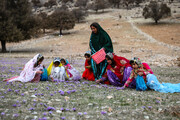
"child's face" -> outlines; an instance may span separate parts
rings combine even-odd
[[[86,60],[90,61],[91,58],[87,56],[85,56]]]
[[[111,60],[107,58],[106,59],[108,64],[111,65],[112,64],[112,60]]]
[[[133,63],[131,64],[133,69],[137,69],[138,67],[139,66],[135,63]]]
[[[38,61],[38,65],[39,65],[44,61],[42,60],[40,61]]]
[[[62,63],[60,64],[65,65],[65,62],[63,61],[60,62]]]
[[[60,63],[59,62],[55,62],[54,65],[56,67],[58,67]]]

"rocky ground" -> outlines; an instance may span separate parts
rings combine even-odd
[[[89,50],[89,40],[91,32],[89,25],[93,22],[97,22],[107,31],[111,38],[113,43],[115,55],[116,54],[130,59],[135,56],[139,57],[143,62],[147,62],[151,65],[162,66],[177,66],[179,63],[178,59],[180,56],[180,44],[179,42],[180,36],[179,32],[180,28],[180,21],[177,19],[171,18],[163,20],[159,25],[154,25],[152,20],[145,20],[141,15],[141,8],[135,8],[131,10],[121,9],[106,9],[104,13],[97,13],[99,14],[90,13],[84,22],[78,24],[77,23],[73,30],[65,31],[63,36],[58,36],[58,31],[47,33],[40,38],[36,38],[18,43],[13,43],[7,44],[7,48],[10,52],[5,54],[0,54],[1,57],[31,57],[38,53],[42,53],[46,58],[50,58],[58,56],[61,57],[68,58],[70,61],[74,59],[82,59],[85,51]],[[118,16],[121,15],[121,18]]]

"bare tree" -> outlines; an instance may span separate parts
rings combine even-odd
[[[115,7],[119,8],[120,6],[121,0],[108,0],[111,5],[112,3],[113,7]]]
[[[76,7],[81,7],[86,8],[88,1],[89,0],[77,0],[75,4]]]
[[[52,6],[57,5],[57,4],[56,0],[50,0],[44,4],[45,7],[49,7],[52,8]]]
[[[145,19],[150,18],[151,18],[155,21],[156,25],[160,19],[167,17],[171,15],[171,9],[166,5],[168,4],[160,3],[159,3],[155,1],[152,1],[148,4],[150,5],[146,5],[143,10],[143,15]]]
[[[50,19],[51,23],[50,21],[51,25],[51,28],[55,29],[59,29],[60,33],[61,36],[62,34],[62,30],[68,30],[74,28],[75,24],[75,20],[74,16],[71,12],[62,10],[56,10],[51,16],[50,14]]]
[[[98,10],[105,10],[103,9],[107,8],[107,4],[105,3],[108,3],[104,1],[106,0],[95,0],[95,2],[91,4],[90,4],[89,8],[96,11],[97,14]]]
[[[77,9],[73,9],[72,13],[73,13],[75,17],[79,24],[80,20],[86,19],[85,18],[86,14],[87,14],[85,10],[79,8]]]

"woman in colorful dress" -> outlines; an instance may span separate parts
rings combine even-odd
[[[113,53],[107,53],[106,58],[106,60],[108,64],[106,71],[106,74],[100,79],[95,82],[99,83],[102,82],[109,81],[111,85],[118,86],[123,86],[122,82],[123,76],[123,71],[125,66],[129,66],[126,64],[128,64],[128,60],[126,58],[117,56],[118,55],[114,55]]]
[[[131,66],[132,64],[133,69],[130,76],[123,87],[120,88],[123,89],[127,87],[128,87],[129,83],[131,83],[134,78],[136,79],[136,83],[137,85],[137,81],[140,76],[142,76],[144,81],[139,81],[143,84],[138,86],[144,86],[154,90],[159,92],[168,93],[180,92],[180,83],[176,84],[168,83],[163,83],[161,84],[157,79],[155,75],[153,75],[153,73],[151,69],[147,63],[141,63],[140,59],[135,57],[130,61]],[[143,89],[145,90],[147,89]],[[137,87],[136,88],[137,90]]]
[[[44,58],[41,54],[37,54],[37,55],[32,58],[34,59],[32,59],[26,63],[21,73],[20,72],[20,76],[17,76],[3,81],[13,82],[13,81],[28,82],[39,82],[40,80],[41,75],[43,72],[42,73],[43,67],[43,65],[41,64],[44,59]]]
[[[85,59],[86,57],[85,66],[85,70],[82,75],[82,79],[83,78],[90,81],[95,81],[94,75],[92,70],[91,63],[91,53],[92,52],[88,51],[84,54]]]
[[[78,70],[77,70],[71,65],[66,61],[68,60],[62,59],[61,58],[61,63],[64,67],[69,77],[69,80],[80,80],[81,78],[81,76]]]
[[[98,51],[103,48],[104,49],[106,53],[111,52],[112,54],[113,50],[113,47],[112,42],[110,37],[107,33],[107,32],[103,30],[101,26],[97,23],[92,23],[90,26],[90,27],[92,31],[90,39],[90,43],[89,43],[91,51],[91,54],[93,54],[97,52]],[[106,70],[107,64],[107,62],[105,60],[98,64],[96,64],[96,63],[92,58],[91,60],[91,64],[95,78],[95,80],[97,80],[101,78],[104,74]]]

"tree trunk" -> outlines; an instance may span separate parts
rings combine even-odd
[[[62,34],[62,29],[60,27],[60,37]]]
[[[45,28],[43,28],[43,32],[45,35]]]
[[[2,52],[6,52],[6,41],[5,40],[1,40]]]
[[[158,20],[155,20],[155,23],[158,24]]]

